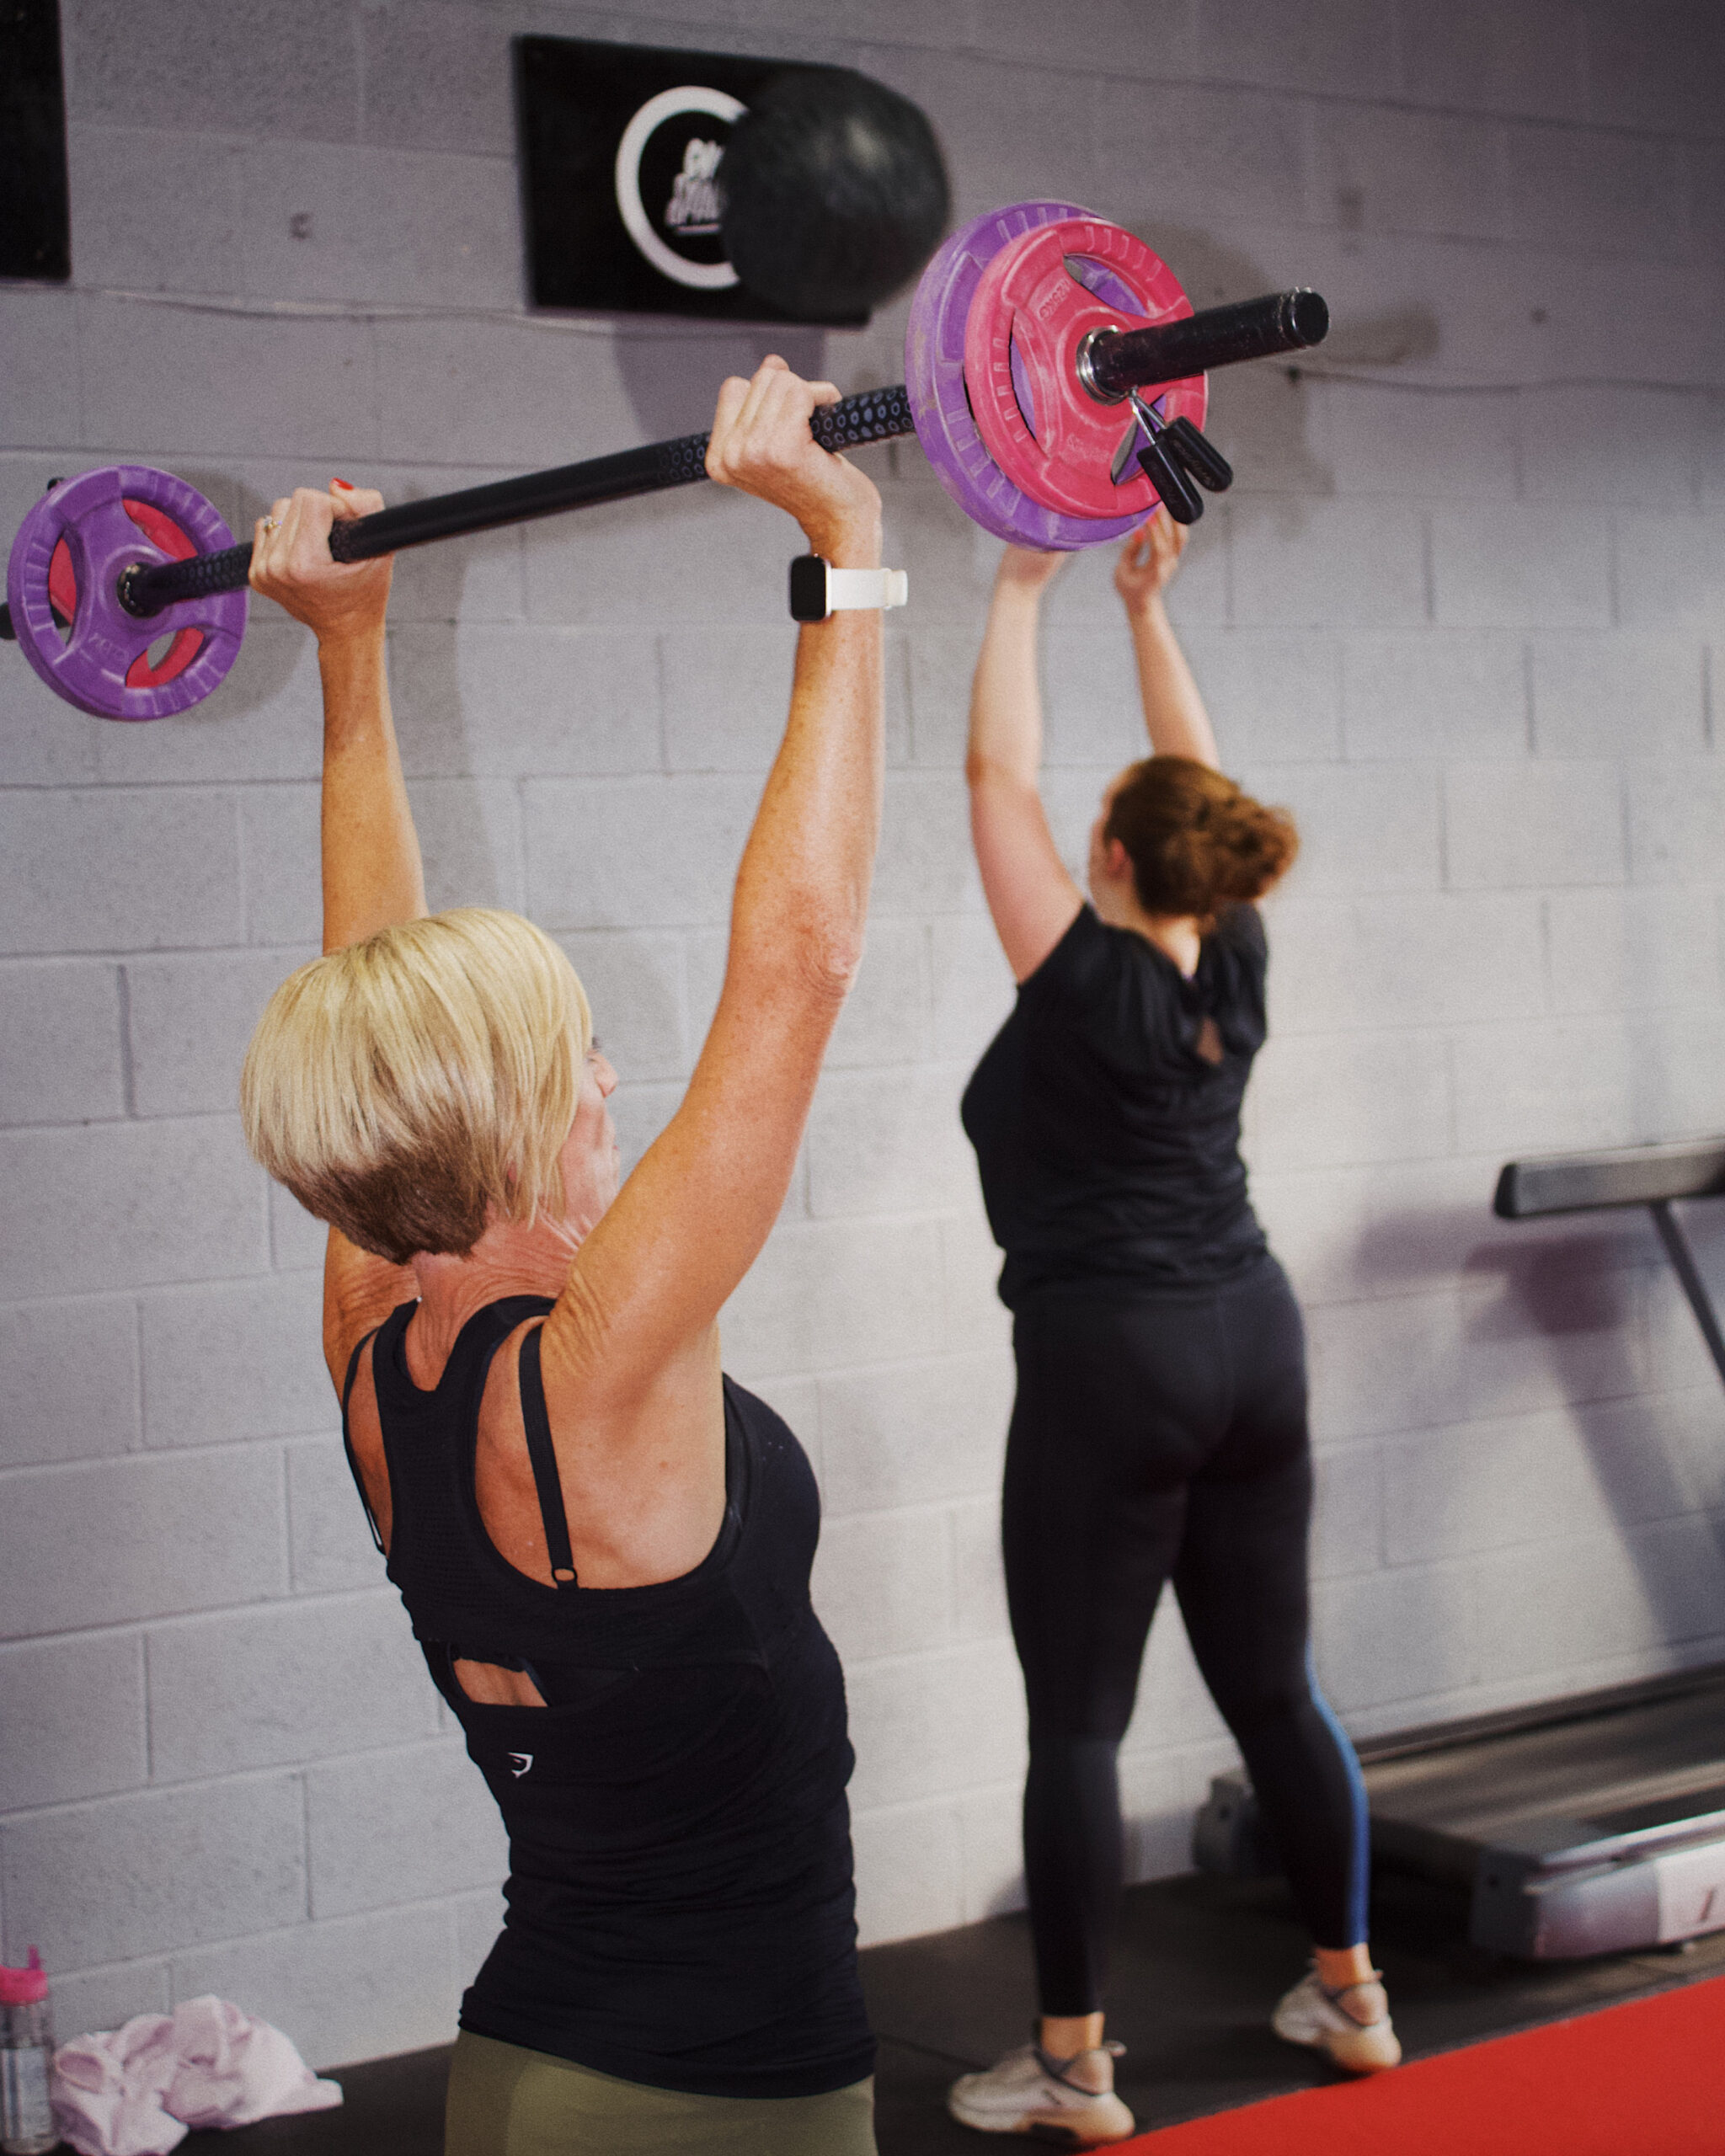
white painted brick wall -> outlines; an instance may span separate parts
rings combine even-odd
[[[1307,1306],[1319,1461],[1317,1651],[1331,1696],[1362,1732],[1621,1678],[1725,1652],[1725,1406],[1685,1305],[1638,1218],[1509,1227],[1487,1211],[1505,1155],[1725,1128],[1725,809],[1717,707],[1725,633],[1725,424],[1721,424],[1725,35],[1706,8],[1637,16],[1580,0],[1097,0],[1087,46],[1046,6],[856,0],[841,23],[807,0],[636,0],[620,13],[350,0],[66,0],[76,290],[0,291],[0,530],[8,533],[50,477],[129,457],[181,471],[242,531],[276,494],[338,472],[403,499],[704,424],[716,380],[770,347],[852,389],[900,377],[903,302],[855,334],[527,318],[522,302],[507,40],[527,28],[850,61],[918,97],[944,136],[961,212],[1063,192],[1146,232],[1205,302],[1300,280],[1327,292],[1337,328],[1311,367],[1217,376],[1212,422],[1241,478],[1197,532],[1172,604],[1233,769],[1300,819],[1303,857],[1271,912],[1273,1031],[1247,1123],[1260,1209]],[[350,1486],[317,1338],[322,1230],[244,1161],[233,1105],[239,1054],[262,998],[317,942],[318,686],[308,640],[261,606],[231,680],[199,711],[147,728],[105,725],[58,706],[12,658],[0,672],[0,1949],[44,1948],[68,2031],[215,1988],[283,2024],[319,2064],[440,2041],[497,1924],[501,1835],[388,1592]],[[915,599],[888,639],[888,805],[871,937],[778,1231],[724,1318],[727,1357],[804,1435],[828,1511],[815,1593],[848,1669],[863,1934],[889,1938],[1017,1906],[1023,1710],[995,1545],[1011,1350],[956,1097],[1012,994],[969,857],[961,771],[965,700],[995,555],[905,444],[869,454]],[[631,1158],[671,1113],[719,989],[731,870],[773,745],[790,664],[780,519],[711,489],[425,549],[397,570],[392,676],[434,899],[523,905],[562,938],[590,987]],[[1053,824],[1076,858],[1108,771],[1135,750],[1129,653],[1102,553],[1076,561],[1052,597],[1044,662]],[[1157,1620],[1122,1770],[1140,1875],[1183,1866],[1192,1806],[1231,1751],[1171,1608]],[[1709,1274],[1725,1291],[1725,1225],[1690,1209]]]
[[[109,1632],[24,1644],[0,1650],[0,1725],[7,1738],[0,1759],[0,1807],[8,1812],[140,1786],[149,1774],[142,1640],[135,1633]]]
[[[147,1636],[152,1774],[158,1781],[198,1780],[225,1769],[287,1764],[435,1735],[440,1704],[398,1598],[386,1588],[292,1609],[189,1619],[153,1626]]]
[[[357,1752],[310,1768],[305,1775],[307,1841],[313,1917],[341,1915],[486,1886],[502,1876],[505,1838],[494,1804],[456,1736],[397,1749]],[[419,1686],[431,1690],[421,1662]]]
[[[286,1588],[286,1561],[279,1450],[267,1447],[233,1445],[204,1454],[186,1453],[23,1470],[8,1477],[0,1531],[0,1637],[13,1638],[277,1598]]]
[[[306,1272],[261,1277],[257,1280],[153,1292],[140,1299],[145,1443],[168,1449],[310,1431],[328,1424],[334,1412],[320,1346],[322,1286],[320,1273]]]
[[[8,1925],[41,1946],[45,1966],[72,1971],[292,1924],[306,1908],[305,1794],[300,1774],[279,1772],[230,1777],[182,1789],[147,1790],[96,1801],[28,1812],[9,1821],[0,1840],[0,1872]]]
[[[134,958],[124,968],[124,992],[133,1112],[142,1117],[228,1113],[234,1101],[232,1078],[267,999],[288,971],[317,954],[314,944],[243,956],[231,952]]]
[[[1350,636],[1343,648],[1342,678],[1343,736],[1347,756],[1361,761],[1377,757],[1472,758],[1521,755],[1528,747],[1526,661],[1520,638],[1474,632],[1429,631],[1394,637]]]
[[[126,1113],[126,1077],[120,1023],[122,990],[115,968],[99,962],[26,963],[0,965],[0,1118],[8,1124],[50,1123],[111,1118]]]
[[[1625,869],[1624,816],[1620,767],[1602,760],[1532,764],[1456,764],[1445,773],[1445,799],[1448,882],[1457,889],[1611,883],[1622,881]]]
[[[136,1305],[130,1299],[113,1295],[64,1302],[43,1301],[10,1305],[0,1317],[0,1466],[9,1468],[40,1462],[93,1458],[135,1449],[142,1438]]]
[[[286,1497],[291,1572],[294,1588],[301,1593],[376,1585],[380,1563],[360,1509],[339,1436],[332,1435],[289,1445],[286,1449]]]
[[[236,805],[232,794],[163,788],[130,792],[8,791],[0,797],[0,942],[11,953],[225,945],[237,940],[240,894]],[[41,708],[45,694],[33,680],[25,689],[43,721],[56,714]],[[94,723],[75,717],[73,726]]]
[[[265,1257],[264,1181],[245,1156],[237,1115],[18,1130],[0,1137],[0,1214],[8,1223],[8,1241],[0,1253],[0,1294],[20,1298],[263,1269]]]
[[[287,1923],[284,1927],[175,1952],[168,1964],[168,1987],[174,2000],[210,1993],[248,2003],[248,2009],[294,2033],[306,2056],[334,2063],[349,2055],[360,2031],[376,2056],[387,2056],[448,2041],[461,1995],[483,1954],[458,1949],[458,1901],[439,1898],[345,1918]]]

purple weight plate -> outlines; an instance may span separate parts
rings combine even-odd
[[[1118,519],[1087,520],[1049,509],[1025,494],[996,467],[981,440],[970,411],[964,376],[965,328],[971,301],[987,263],[1013,239],[1052,222],[1095,217],[1097,214],[1071,203],[1039,200],[1015,205],[977,218],[946,240],[920,280],[911,311],[905,346],[905,376],[917,437],[941,484],[968,516],[998,538],[1042,551],[1072,551],[1123,536],[1144,522],[1143,514]]]
[[[179,528],[200,553],[218,551],[235,543],[228,526],[208,500],[185,483],[152,467],[125,466],[98,469],[63,483],[44,495],[26,516],[10,551],[6,592],[18,642],[32,668],[58,696],[92,715],[128,721],[152,720],[185,710],[213,692],[237,658],[247,618],[248,594],[244,589],[194,598],[143,621],[127,614],[115,590],[120,571],[135,564],[155,565],[171,558],[149,539],[123,505],[128,499],[147,504]],[[186,630],[200,632],[202,644],[189,664],[172,679],[139,687],[127,686],[126,677],[136,660],[161,638]],[[78,596],[69,636],[63,641],[49,601],[50,565],[62,537],[70,554]]]

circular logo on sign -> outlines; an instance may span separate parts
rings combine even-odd
[[[738,274],[724,255],[719,231],[721,202],[718,177],[731,125],[746,109],[738,99],[721,91],[692,84],[669,89],[648,100],[631,119],[619,142],[615,167],[615,191],[622,222],[642,255],[662,275],[689,288],[717,291],[739,283]]]

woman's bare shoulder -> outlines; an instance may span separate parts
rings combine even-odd
[[[356,1348],[402,1304],[417,1298],[417,1283],[411,1267],[393,1265],[383,1258],[361,1250],[331,1228],[326,1249],[323,1316],[323,1343],[326,1364],[338,1395],[343,1393]]]

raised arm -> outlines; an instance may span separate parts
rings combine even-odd
[[[385,670],[385,621],[393,569],[390,558],[339,565],[328,556],[328,535],[334,522],[371,513],[383,506],[382,495],[336,481],[328,494],[305,488],[277,501],[255,527],[250,584],[313,630],[318,638],[324,718],[321,805],[322,946],[326,953],[362,940],[384,926],[423,916],[426,910],[421,861],[401,769]],[[339,1388],[353,1343],[414,1290],[412,1272],[354,1246],[333,1229],[327,1245],[324,1295],[324,1352]]]
[[[1188,538],[1187,530],[1161,512],[1126,540],[1116,565],[1114,581],[1130,623],[1143,710],[1153,754],[1178,755],[1220,769],[1216,744],[1207,711],[1167,614],[1162,594],[1175,572]]]
[[[1043,714],[1036,665],[1041,595],[1066,558],[1008,547],[1000,565],[972,689],[966,766],[973,841],[988,907],[1015,979],[1023,981],[1043,963],[1078,915],[1082,899],[1055,844],[1039,788],[1043,744]]]
[[[736,877],[726,974],[716,1014],[682,1105],[578,1251],[542,1347],[548,1406],[561,1456],[566,1432],[581,1428],[621,1450],[648,1445],[660,1460],[665,1437],[710,1383],[717,1409],[715,1317],[762,1246],[784,1200],[827,1043],[861,953],[883,787],[882,634],[879,613],[855,611],[799,631],[788,719]],[[877,567],[880,553],[879,496],[862,472],[814,444],[808,422],[814,404],[836,399],[832,385],[805,383],[770,359],[750,382],[728,381],[721,392],[707,463],[711,477],[784,507],[800,524],[809,547],[838,567]]]

